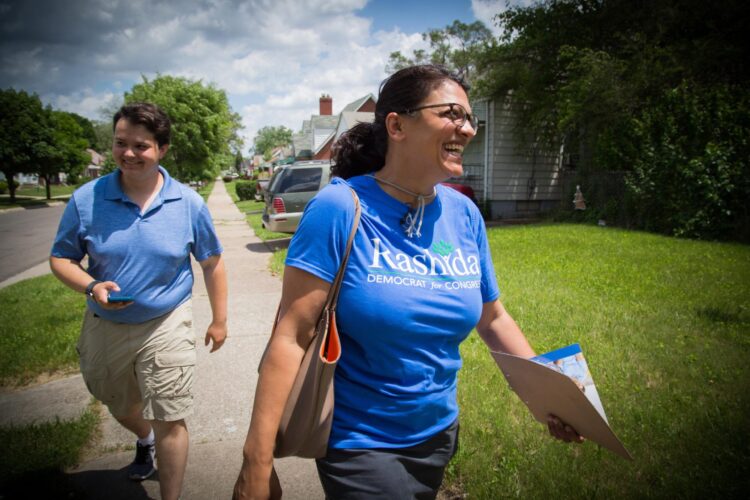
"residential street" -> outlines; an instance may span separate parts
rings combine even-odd
[[[47,260],[61,216],[65,207],[64,203],[59,202],[49,206],[19,210],[0,211],[0,283]]]

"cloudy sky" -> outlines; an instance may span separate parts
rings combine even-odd
[[[318,97],[324,93],[332,95],[334,113],[338,113],[344,105],[369,93],[376,94],[389,54],[397,49],[406,54],[425,45],[420,34],[432,28],[442,28],[456,19],[469,23],[479,19],[492,28],[492,16],[505,8],[505,0],[119,0],[0,0],[0,88],[11,87],[37,93],[46,104],[94,119],[102,119],[101,108],[120,101],[123,93],[141,80],[141,74],[152,79],[157,73],[188,77],[212,83],[226,91],[233,110],[242,115],[246,152],[259,128],[269,125],[283,125],[297,131],[303,120],[318,111]]]

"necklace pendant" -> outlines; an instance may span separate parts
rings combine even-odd
[[[420,237],[421,235],[419,229],[416,227],[417,223],[416,217],[409,210],[402,220],[402,225],[408,238],[412,238],[415,236]]]

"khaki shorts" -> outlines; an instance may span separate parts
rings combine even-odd
[[[83,378],[91,394],[107,406],[114,417],[127,417],[135,405],[142,405],[142,416],[148,420],[171,421],[183,419],[193,412],[193,384],[196,360],[196,340],[193,333],[191,300],[188,300],[169,313],[157,318],[138,324],[115,323],[99,317],[87,309],[77,347]]]

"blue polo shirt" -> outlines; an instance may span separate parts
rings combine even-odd
[[[104,309],[90,299],[87,306],[102,318],[121,323],[140,323],[168,313],[188,299],[191,295],[193,280],[190,255],[201,261],[211,256],[221,254],[223,250],[215,231],[210,214],[202,198],[190,188],[172,179],[164,168],[158,167],[164,179],[163,188],[144,214],[125,194],[121,187],[119,170],[84,185],[74,192],[64,211],[51,252],[52,256],[79,261],[88,254],[88,273],[100,281],[115,281],[121,289],[120,294],[134,296],[134,303],[124,309],[113,311]]]

